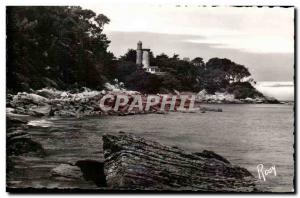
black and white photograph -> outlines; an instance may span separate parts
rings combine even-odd
[[[292,5],[276,6],[226,6],[151,3],[120,3],[99,0],[99,3],[71,5],[5,5],[6,28],[5,96],[6,124],[6,167],[6,189],[8,193],[20,192],[39,193],[50,192],[67,193],[85,192],[102,193],[204,193],[296,193],[295,88],[296,84],[295,29],[296,8]]]

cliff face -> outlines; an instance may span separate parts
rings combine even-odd
[[[188,153],[178,148],[174,147],[165,146],[155,142],[146,140],[140,137],[123,133],[116,135],[103,135],[103,145],[105,160],[104,167],[104,171],[108,188],[117,189],[132,190],[136,189],[141,190],[167,190],[176,191],[183,190],[221,192],[249,192],[256,191],[254,178],[248,170],[231,164],[224,158],[211,151],[204,151],[201,153]]]

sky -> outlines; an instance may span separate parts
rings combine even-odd
[[[293,82],[290,81],[286,82],[272,82],[266,81],[264,82],[258,82],[255,87],[256,87],[256,89],[264,94],[264,95],[273,97],[278,99],[279,100],[290,101],[294,100],[294,86]]]
[[[83,8],[87,8],[92,10],[98,14],[102,13],[110,19],[110,23],[104,27],[104,32],[108,37],[111,42],[109,49],[118,57],[124,54],[130,48],[136,49],[136,43],[141,39],[144,48],[150,48],[155,55],[165,53],[171,56],[175,53],[180,55],[181,58],[186,57],[192,59],[196,57],[202,57],[206,61],[213,57],[228,58],[235,62],[246,66],[249,70],[255,80],[259,82],[267,81],[272,82],[276,85],[280,82],[292,82],[294,73],[294,12],[293,8],[269,8],[245,7],[241,8],[233,7],[206,7],[194,5],[181,5],[137,4],[115,4],[101,1],[96,5],[82,5]],[[262,85],[269,87],[268,83]],[[288,98],[293,97],[293,95],[289,95]],[[289,83],[287,88],[291,88]],[[270,87],[274,91],[274,86]],[[281,83],[279,88],[282,89]]]

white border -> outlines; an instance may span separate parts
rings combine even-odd
[[[0,137],[0,152],[1,150],[0,159],[0,197],[17,196],[15,195],[11,195],[7,193],[5,188],[6,184],[6,180],[5,165],[6,161],[5,156],[5,138],[6,140],[5,131],[6,133],[5,124],[5,92],[6,88],[5,77],[6,74],[5,69],[6,68],[5,63],[6,51],[5,44],[6,40],[5,27],[5,6],[10,5],[72,5],[95,4],[108,3],[137,4],[141,4],[180,5],[294,5],[299,11],[300,5],[300,1],[294,0],[276,0],[278,1],[270,0],[259,1],[255,0],[232,0],[228,1],[220,0],[153,0],[84,0],[33,0],[29,1],[19,0],[10,0],[6,1],[2,0],[0,3],[1,7],[0,8],[1,13],[0,22],[0,33],[1,45],[0,50],[1,54],[0,61],[1,59],[0,86],[1,90],[0,95],[0,101],[1,107],[0,118],[1,122],[0,126],[2,135]],[[140,194],[130,195],[112,195],[96,194],[91,196],[111,197],[128,196],[141,196]],[[75,195],[51,195],[50,193],[50,197],[54,196],[59,197],[70,197]],[[198,196],[212,197],[221,196],[225,195],[203,195],[199,194]],[[156,195],[152,195],[157,197],[165,196],[170,197],[175,195]],[[255,195],[259,197],[266,196],[274,196],[271,194],[269,195]],[[75,197],[86,197],[86,195],[80,194]],[[26,196],[33,196],[31,195],[16,195],[21,197]],[[299,133],[296,139],[299,145]],[[300,77],[298,69],[297,74],[299,80]],[[297,22],[297,28],[299,25],[299,18]],[[299,51],[297,51],[297,57],[299,57]],[[298,162],[297,170],[299,171],[299,164]],[[45,195],[33,195],[39,197]],[[299,92],[299,85],[297,88],[297,92]],[[297,188],[299,192],[299,185],[297,185]],[[238,197],[243,196],[242,194],[239,194]],[[189,196],[194,196],[196,195],[189,194]],[[296,85],[298,85],[298,79]],[[182,196],[187,196],[185,195],[179,195]],[[297,107],[297,112],[299,109]]]

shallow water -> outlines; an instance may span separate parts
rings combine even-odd
[[[211,106],[223,108],[223,112],[151,114],[119,117],[115,116],[76,119],[72,118],[49,118],[32,122],[29,131],[33,138],[42,143],[48,155],[44,158],[24,157],[16,157],[17,168],[14,174],[8,180],[11,187],[69,187],[92,188],[92,185],[61,181],[50,177],[50,170],[61,163],[72,162],[83,159],[90,159],[99,160],[103,159],[101,135],[105,133],[116,133],[120,131],[130,132],[171,146],[175,145],[191,152],[198,152],[204,149],[213,151],[225,157],[232,163],[247,168],[258,179],[257,164],[263,164],[267,168],[275,165],[277,175],[271,174],[266,176],[266,181],[259,180],[258,187],[263,190],[270,191],[288,192],[293,191],[293,181],[294,165],[293,156],[294,148],[293,125],[294,119],[293,106],[264,104],[238,105],[213,105]]]

